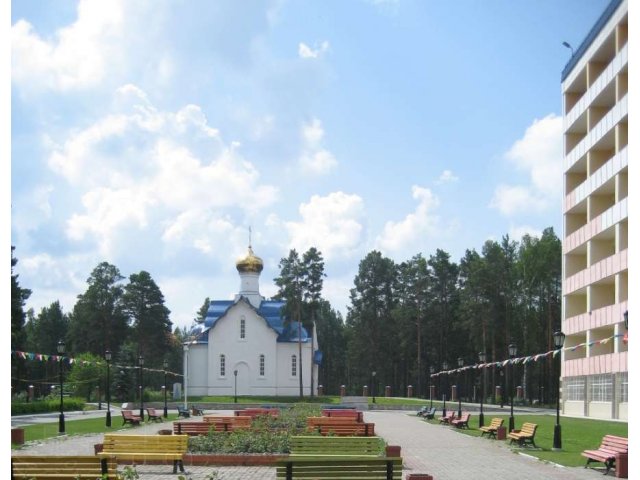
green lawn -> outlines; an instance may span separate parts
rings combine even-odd
[[[331,404],[338,404],[342,401],[339,396],[316,396],[312,397],[306,396],[301,400],[299,396],[293,396],[289,397],[283,396],[237,396],[237,404],[270,404],[293,403],[308,403]],[[234,403],[234,396],[189,396],[188,401],[189,405],[197,405],[200,403],[223,403],[227,404]]]
[[[560,418],[562,445],[562,451],[552,451],[555,415],[521,415],[515,414],[514,417],[516,430],[524,422],[536,423],[538,427],[535,436],[536,449],[530,447],[520,448],[514,444],[514,450],[523,451],[538,458],[566,466],[583,466],[587,460],[581,456],[581,452],[587,449],[597,449],[604,435],[610,434],[624,437],[628,437],[628,424],[624,422],[616,422],[600,420],[576,418]],[[470,429],[456,430],[462,433],[479,437],[482,432],[478,428],[478,414],[474,412],[471,417]],[[493,415],[485,415],[485,425],[489,424],[492,418],[504,418],[504,426],[508,426],[509,415]],[[428,420],[429,423],[439,424],[437,415],[435,420]],[[486,435],[481,441],[496,441],[487,439]],[[442,428],[453,428],[443,425]]]
[[[129,424],[122,426],[122,418],[119,414],[112,417],[112,427],[105,427],[105,417],[76,420],[67,420],[65,423],[65,431],[67,435],[76,435],[100,433],[114,433],[123,430],[135,429],[136,427]],[[50,423],[35,424],[24,427],[24,433],[25,441],[41,440],[47,438],[58,436],[58,421]],[[169,421],[177,419],[177,414],[170,413],[167,420]]]

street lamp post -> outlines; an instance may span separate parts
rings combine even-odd
[[[561,370],[562,352],[560,352],[560,357],[558,361],[557,392],[556,424],[554,428],[553,446],[553,450],[559,450],[562,448],[560,418],[560,384]],[[554,343],[556,349],[562,349],[566,337],[564,333],[560,331],[556,331],[553,335]]]
[[[164,418],[168,418],[167,397],[167,370],[169,365],[167,359],[164,359],[163,363],[164,375],[164,413],[163,411]]]
[[[461,370],[464,365],[464,361],[462,357],[458,358],[458,366],[459,368],[457,373],[457,377],[456,381],[457,381],[456,391],[458,398],[458,418],[462,418],[461,405],[461,399],[460,378],[460,374]]]
[[[65,434],[65,420],[63,406],[63,356],[65,352],[65,342],[62,340],[60,340],[57,345],[57,350],[59,357],[59,370],[60,392],[60,403],[59,426],[59,434]]]
[[[237,403],[237,380],[238,370],[234,370],[234,403]]]
[[[446,390],[447,389],[443,388],[443,417],[446,417]],[[448,369],[448,365],[446,361],[442,363],[443,372],[443,376],[442,380],[444,384],[444,374]]]
[[[513,431],[515,427],[514,417],[513,412],[513,402],[514,378],[514,364],[513,360],[517,354],[517,347],[514,343],[510,343],[508,347],[509,355],[511,360],[510,377],[509,381],[510,385],[509,391],[510,395],[510,407],[509,428],[509,432]]]
[[[372,403],[376,404],[376,397],[375,399],[376,390],[376,386],[375,382],[376,376],[376,371],[372,371]]]
[[[107,402],[106,425],[107,427],[111,427],[111,423],[110,400],[110,363],[112,358],[112,354],[110,350],[106,350],[104,354],[107,366],[107,372],[106,395]]]
[[[429,370],[430,370],[430,374],[431,374],[429,382],[429,389],[430,405],[430,409],[433,408],[433,399],[432,390],[433,390],[432,386],[433,380],[432,376],[435,372],[435,367],[432,365]]]
[[[183,367],[184,371],[184,409],[187,410],[188,398],[188,356],[189,348],[188,343],[184,343],[183,347],[184,355]]]
[[[481,367],[480,376],[481,374],[481,387],[480,404],[479,423],[479,427],[483,427],[484,425],[483,402],[485,394],[484,373],[484,367]],[[485,352],[479,352],[479,360],[482,365],[484,365],[486,361],[486,356]]]
[[[625,330],[628,330],[628,310],[626,310],[623,315],[624,319],[624,322]]]
[[[144,422],[144,402],[143,397],[144,389],[143,376],[143,372],[144,358],[142,354],[140,354],[138,360],[139,365],[140,385],[140,412],[139,416]]]

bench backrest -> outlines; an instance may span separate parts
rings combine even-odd
[[[125,418],[138,418],[138,416],[134,414],[132,410],[121,410],[122,416]]]
[[[327,417],[336,418],[336,417],[341,418],[349,418],[354,419],[359,422],[363,422],[363,413],[360,411],[349,409],[350,410],[330,409],[322,409],[322,415]]]
[[[600,448],[603,449],[610,449],[616,451],[620,453],[628,453],[628,438],[611,435],[604,435]]]
[[[309,456],[310,457],[291,457],[287,460],[277,463],[276,478],[290,480],[303,478],[307,479],[316,478],[359,478],[389,480],[400,480],[402,476],[402,457],[333,457],[329,456],[325,458]]]
[[[274,417],[278,417],[280,412],[278,408],[248,408],[241,410],[235,410],[234,413],[235,416],[246,416],[254,418],[261,415],[270,415]]]
[[[55,474],[64,475],[77,475],[82,474],[95,476],[101,478],[103,472],[102,465],[102,459],[95,456],[33,456],[17,456],[11,457],[12,477],[19,478],[33,478],[40,474],[46,474],[49,479]],[[116,479],[117,460],[114,458],[103,459],[107,474],[109,479]]]
[[[186,453],[188,444],[188,435],[131,435],[105,434],[103,442],[103,452],[106,453],[173,453]]]
[[[533,436],[535,433],[538,426],[537,424],[529,423],[523,423],[523,424],[520,430],[520,435],[529,435]]]
[[[248,416],[223,416],[207,415],[203,417],[203,422],[210,424],[225,424],[237,426],[250,426],[252,422],[252,417]]]
[[[292,436],[290,440],[290,446],[291,454],[298,455],[328,454],[343,455],[363,455],[378,456],[382,454],[382,442],[380,438],[375,436],[363,437],[343,437],[321,436]]]
[[[497,428],[502,426],[504,422],[504,419],[500,418],[492,418],[490,425],[490,428]]]
[[[179,422],[173,422],[173,430],[174,434],[186,434],[190,435],[199,434],[207,434],[211,429],[215,430],[215,425],[204,422],[187,422],[181,421]]]
[[[360,423],[356,419],[352,418],[344,417],[327,417],[324,416],[320,417],[307,417],[307,426],[332,425],[348,425]]]

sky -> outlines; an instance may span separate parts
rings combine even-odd
[[[36,311],[57,300],[70,312],[93,269],[104,260],[117,266],[124,277],[146,269],[163,292],[174,326],[189,326],[206,297],[231,300],[241,286],[234,261],[247,252],[250,227],[253,251],[265,261],[260,288],[264,297],[275,295],[279,261],[294,247],[301,253],[314,246],[324,254],[326,279],[323,295],[345,316],[359,262],[374,248],[399,263],[419,253],[426,257],[443,248],[457,262],[468,248],[480,250],[485,240],[540,234],[546,226],[562,232],[562,133],[560,73],[572,54],[562,41],[577,48],[609,0],[462,0],[455,2],[428,0],[269,1],[21,0],[10,4],[11,244],[15,245],[20,286],[33,290],[26,306]]]

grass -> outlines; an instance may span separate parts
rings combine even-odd
[[[525,422],[536,423],[538,427],[534,438],[537,448],[527,447],[521,448],[514,446],[514,450],[524,452],[539,459],[570,467],[584,466],[586,462],[585,458],[581,456],[581,452],[588,449],[597,449],[606,434],[628,437],[628,423],[601,420],[577,418],[560,418],[562,447],[561,451],[552,451],[555,420],[555,415],[514,415],[516,429]],[[479,437],[482,433],[478,428],[478,415],[473,412],[470,423],[470,429],[456,429],[461,433]],[[489,424],[492,418],[504,418],[504,426],[508,426],[509,415],[485,415],[485,425]],[[439,424],[437,417],[433,420],[426,420],[430,423]],[[494,441],[489,439],[482,441]],[[452,428],[443,426],[442,428]]]
[[[273,396],[237,396],[237,404],[271,404],[294,403],[341,404],[341,400],[339,396],[316,396],[312,397],[306,396],[301,399],[299,396],[281,396],[277,397]],[[227,404],[234,403],[234,396],[190,396],[188,399],[189,404],[210,403],[223,403]]]
[[[112,427],[105,427],[105,418],[103,417],[65,421],[65,430],[67,435],[77,435],[103,433],[113,433],[124,430],[136,429],[136,427],[129,424],[122,426],[122,418],[118,415],[112,416]],[[58,421],[48,423],[43,423],[31,425],[23,427],[25,442],[44,439],[58,436]],[[167,421],[175,420],[178,414],[168,414]],[[12,445],[12,448],[16,446]]]

